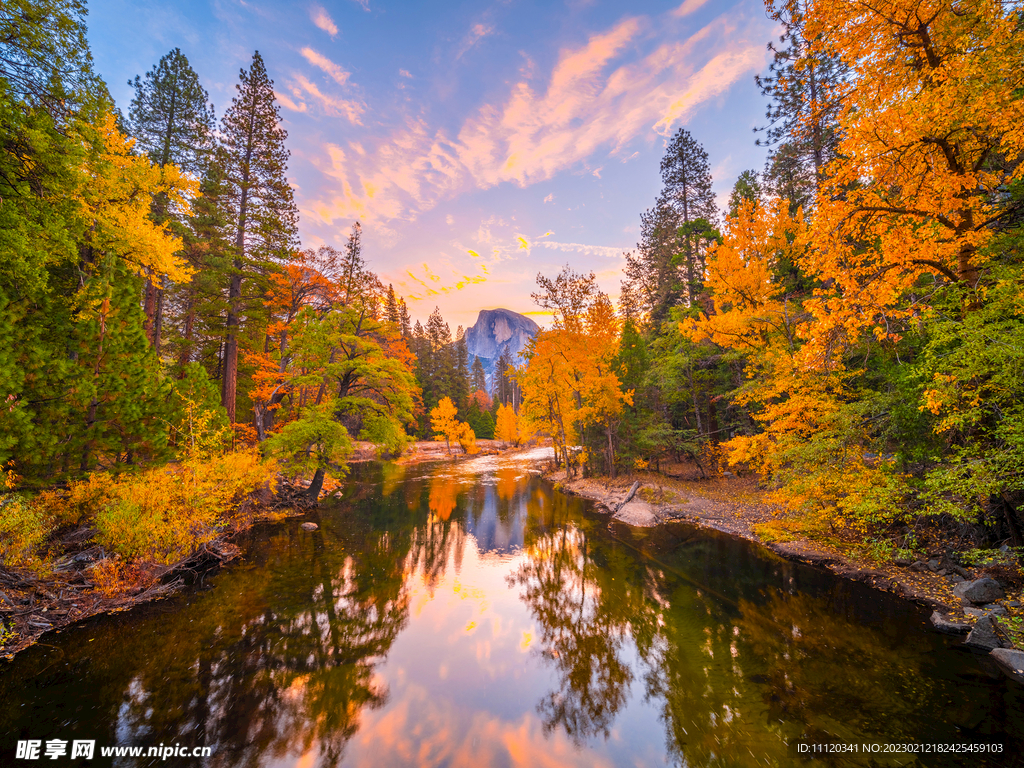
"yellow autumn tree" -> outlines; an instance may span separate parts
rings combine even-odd
[[[115,252],[137,274],[178,281],[186,280],[192,272],[178,253],[181,246],[180,239],[172,235],[164,224],[158,224],[151,218],[151,200],[164,194],[171,204],[187,212],[198,191],[198,182],[185,176],[178,167],[171,164],[160,167],[144,156],[133,154],[135,140],[119,132],[113,113],[106,113],[92,129],[96,132],[98,149],[80,170],[78,197],[84,218],[90,225],[84,243],[98,253]]]
[[[817,520],[834,528],[866,520],[891,503],[901,484],[886,464],[866,460],[868,433],[860,415],[855,382],[860,370],[848,368],[842,355],[835,355],[827,365],[820,364],[813,340],[815,318],[802,307],[808,297],[789,290],[781,276],[789,265],[804,263],[811,244],[808,227],[800,211],[791,214],[785,199],[741,202],[735,215],[725,221],[722,242],[709,253],[707,286],[714,299],[712,312],[682,323],[680,330],[696,342],[707,340],[744,354],[747,383],[734,394],[735,402],[748,408],[763,430],[753,435],[737,435],[723,444],[731,464],[748,464],[779,487],[774,499],[792,508],[814,513]]]
[[[517,377],[523,390],[522,412],[526,421],[552,435],[557,458],[563,462],[570,473],[575,473],[576,465],[571,450],[589,429],[593,449],[603,453],[607,472],[615,477],[614,435],[623,405],[631,403],[632,394],[622,391],[613,363],[618,350],[619,324],[609,297],[597,289],[595,275],[582,276],[567,267],[554,281],[539,275],[538,283],[544,291],[533,296],[540,306],[554,310],[554,329],[539,332],[527,350],[528,365]]]
[[[443,397],[436,408],[431,409],[430,413],[432,428],[437,441],[445,440],[448,453],[451,453],[451,443],[456,442],[469,454],[476,453],[475,435],[468,423],[457,421],[457,408],[449,397]]]
[[[508,444],[518,445],[520,440],[519,429],[519,419],[514,409],[510,406],[502,404],[498,406],[495,430],[495,437],[505,443]]]
[[[919,281],[963,283],[973,289],[985,267],[984,251],[1014,203],[1005,191],[1024,180],[1024,103],[1019,94],[1024,81],[1024,39],[1018,5],[987,0],[882,0],[869,4],[838,0],[818,0],[807,4],[807,31],[817,50],[838,56],[850,66],[851,77],[832,98],[840,100],[841,158],[829,166],[813,222],[814,247],[806,252],[805,270],[829,283],[807,307],[814,315],[815,329],[810,339],[821,366],[833,358],[832,348],[868,328],[881,340],[898,338],[903,324],[927,307],[927,300],[906,300]]]

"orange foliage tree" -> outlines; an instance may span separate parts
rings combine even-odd
[[[533,296],[541,306],[554,311],[554,329],[539,332],[526,349],[527,366],[516,376],[523,390],[522,412],[528,422],[553,436],[557,458],[574,474],[577,467],[570,450],[591,427],[600,437],[600,442],[593,441],[604,451],[606,469],[614,478],[615,472],[614,434],[623,405],[631,402],[631,393],[623,392],[614,369],[614,359],[618,350],[619,324],[609,297],[597,289],[595,275],[581,276],[567,267],[554,281],[538,275],[538,283],[544,291]]]

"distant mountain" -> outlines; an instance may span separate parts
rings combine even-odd
[[[492,378],[496,362],[504,350],[508,350],[517,365],[523,362],[522,352],[528,341],[541,329],[534,321],[527,317],[507,309],[500,308],[480,311],[476,323],[465,332],[470,365],[475,357],[479,357],[488,377],[488,386],[494,385]]]

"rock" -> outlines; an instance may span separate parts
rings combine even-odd
[[[997,616],[1005,616],[1009,614],[1006,608],[998,604],[993,603],[984,605],[981,607],[990,614]]]
[[[987,615],[987,613],[984,609],[969,606],[965,606],[963,610],[966,615],[975,617],[976,618],[981,618]]]
[[[906,558],[896,558],[894,562],[896,566],[901,567],[907,567],[911,565],[912,561]]]
[[[971,581],[966,581],[956,585],[953,590],[954,595],[965,601],[976,604],[990,603],[1003,598],[1004,594],[998,582],[993,579],[985,577]]]
[[[958,584],[962,583],[967,580],[958,574],[954,574],[951,578],[951,580],[954,584]]]
[[[990,656],[999,668],[1010,678],[1020,683],[1024,683],[1024,651],[1013,649],[997,648],[990,651]]]
[[[726,471],[722,472],[722,477],[726,477],[730,478],[735,477],[735,474],[729,471]]]
[[[945,568],[942,568],[937,571],[938,576],[945,576],[949,573],[948,572]]]
[[[927,564],[921,561],[916,561],[910,565],[910,570],[917,572],[926,572],[928,569]]]
[[[539,326],[529,318],[506,309],[480,310],[475,324],[466,330],[465,337],[470,364],[479,357],[489,380],[493,377],[497,360],[503,352],[507,352],[516,364],[523,362],[522,353],[528,343],[539,330]]]
[[[314,531],[318,529],[318,524],[311,522],[304,522],[300,525],[302,529],[308,531]]]
[[[1004,605],[1008,608],[1017,608],[1021,606],[1021,602],[1014,600],[1004,601]]]
[[[625,497],[622,501],[614,506],[613,512],[616,512],[627,504],[632,500],[639,489],[640,485],[639,481],[635,481],[630,488]]]
[[[989,651],[1002,647],[1002,642],[996,633],[994,620],[989,616],[984,616],[978,620],[964,641],[964,645],[978,650]]]
[[[961,635],[969,633],[972,628],[969,624],[952,621],[945,617],[937,611],[934,611],[930,618],[931,623],[938,631],[946,634]]]
[[[926,564],[928,569],[933,572],[937,572],[940,567],[940,561],[937,559],[930,559]]]
[[[648,503],[635,499],[621,506],[614,514],[614,519],[635,527],[651,527],[657,525],[659,521],[659,517]]]

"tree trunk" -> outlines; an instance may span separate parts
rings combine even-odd
[[[162,302],[164,295],[163,289],[155,288],[155,305],[153,329],[153,341],[152,343],[158,358],[160,357],[162,322]]]
[[[144,289],[144,301],[143,306],[145,318],[144,323],[144,328],[148,340],[153,346],[154,338],[154,321],[156,309],[156,289],[151,279],[147,277]]]
[[[238,330],[242,277],[240,271],[232,275],[228,293],[229,305],[226,326],[227,335],[225,345],[222,386],[222,404],[226,409],[229,423],[235,424],[237,377],[238,347],[237,334]],[[234,263],[236,270],[241,270],[241,265],[237,258]]]
[[[318,468],[315,473],[306,493],[308,500],[313,504],[317,504],[319,495],[322,489],[325,475],[325,470],[322,468]]]
[[[607,445],[607,456],[609,472],[609,476],[613,481],[616,477],[616,470],[614,460],[614,454],[611,424],[606,425]]]

